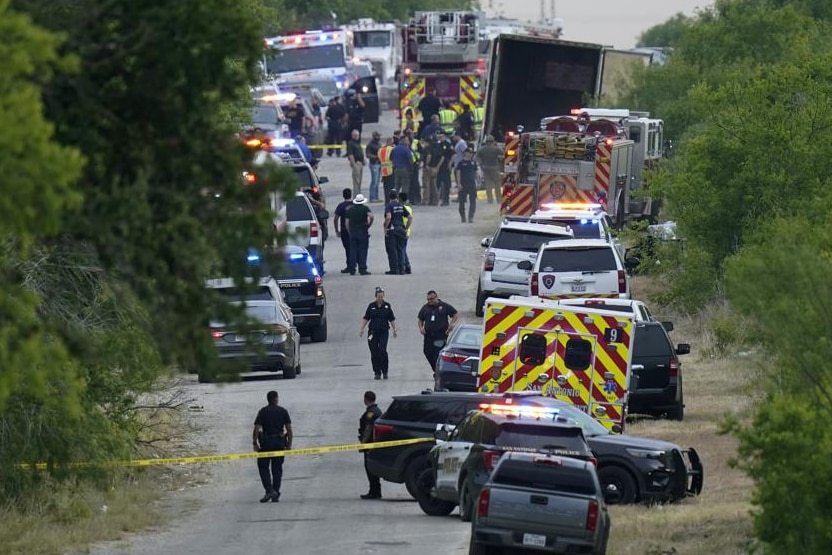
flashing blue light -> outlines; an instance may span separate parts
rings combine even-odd
[[[289,257],[290,260],[300,260],[304,258],[305,256],[304,254],[300,253],[291,253]]]
[[[322,34],[321,36],[320,34],[320,41],[326,41],[327,39],[328,38],[326,34]]]
[[[254,249],[249,249],[247,255],[247,262],[250,264],[255,264],[259,263],[261,259],[259,253]]]
[[[585,218],[584,218],[580,220],[581,225],[582,224],[586,224],[589,223],[589,220]]]

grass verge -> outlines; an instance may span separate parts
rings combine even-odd
[[[642,420],[628,425],[627,433],[671,441],[683,447],[695,447],[702,458],[705,474],[704,490],[701,496],[668,505],[611,507],[613,526],[608,555],[687,555],[740,554],[749,553],[753,540],[750,498],[753,484],[745,474],[729,466],[729,461],[736,456],[737,442],[733,437],[719,434],[720,421],[729,413],[742,420],[749,419],[753,398],[753,380],[761,361],[752,354],[727,351],[713,334],[711,322],[724,316],[724,307],[710,307],[695,317],[681,317],[657,311],[662,320],[674,320],[675,330],[670,336],[674,343],[689,342],[692,346],[692,354],[683,358],[683,373],[686,409],[683,423],[664,420]],[[649,299],[659,286],[650,277],[638,277],[633,280],[634,297]]]

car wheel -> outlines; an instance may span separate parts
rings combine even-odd
[[[478,317],[482,317],[484,314],[484,304],[487,297],[483,293],[480,285],[478,285],[476,297],[475,314]]]
[[[424,513],[430,516],[448,516],[454,509],[457,504],[450,502],[441,500],[436,498],[431,491],[434,485],[433,469],[427,468],[421,473],[417,482],[417,502]]]
[[[683,421],[684,417],[684,398],[682,394],[679,401],[674,408],[670,410],[667,414],[669,419],[679,421]]]
[[[311,342],[325,342],[327,339],[327,322],[325,319],[321,324],[312,331],[311,338]]]
[[[460,488],[459,509],[459,513],[460,519],[464,522],[469,522],[472,520],[473,512],[473,502],[472,493],[467,478],[463,478]]]
[[[301,373],[301,364],[302,363],[298,362],[295,368],[295,371],[296,375],[300,375]]]
[[[623,468],[616,466],[607,466],[600,469],[597,474],[604,493],[605,499],[608,504],[631,504],[635,502],[637,497],[637,486],[635,481],[631,474]]]
[[[418,456],[407,464],[404,473],[404,481],[407,491],[414,499],[418,499],[418,480],[422,473],[427,467],[427,458],[424,456]]]
[[[296,375],[296,367],[284,367],[282,370],[282,375],[283,379],[295,379]]]

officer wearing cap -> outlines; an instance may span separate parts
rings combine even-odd
[[[373,431],[375,421],[382,416],[382,412],[376,404],[376,394],[372,391],[366,391],[364,394],[364,401],[365,409],[359,421],[358,439],[362,443],[373,443]],[[367,467],[367,454],[368,450],[362,450],[364,454],[365,465],[365,469],[369,483],[369,492],[360,496],[364,500],[382,499],[380,478],[372,474]]]
[[[397,337],[397,327],[392,307],[384,298],[384,290],[380,287],[375,288],[375,300],[369,304],[361,321],[359,333],[359,337],[363,337],[365,327],[369,327],[368,336],[368,344],[371,354],[371,361],[374,375],[374,379],[388,379],[389,361],[387,350],[387,344],[389,337],[389,330],[392,326],[394,338]]]

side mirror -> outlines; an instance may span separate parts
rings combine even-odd
[[[469,372],[473,376],[479,376],[479,367],[480,359],[477,357],[469,357],[464,361],[460,364],[460,368],[464,371]]]
[[[682,355],[689,354],[691,350],[691,348],[690,344],[682,343],[681,343],[677,345],[676,350],[676,354],[678,355]]]
[[[450,438],[450,433],[444,426],[435,430],[434,434],[434,438],[439,441],[446,441]]]
[[[521,270],[530,271],[532,270],[533,266],[532,262],[528,260],[524,260],[517,263],[517,268]]]
[[[633,269],[639,266],[641,262],[640,258],[636,257],[630,257],[625,260],[624,265],[626,269]]]
[[[482,239],[480,244],[481,244],[482,247],[487,247],[489,246],[491,242],[491,238],[490,237],[486,237]]]
[[[611,431],[616,434],[619,434],[623,432],[622,426],[616,423],[612,426]]]
[[[674,330],[674,326],[673,322],[662,322],[662,325],[667,332],[670,332]]]
[[[329,183],[329,181],[328,177],[324,176],[320,176],[318,177],[318,181],[320,184],[324,184]]]

